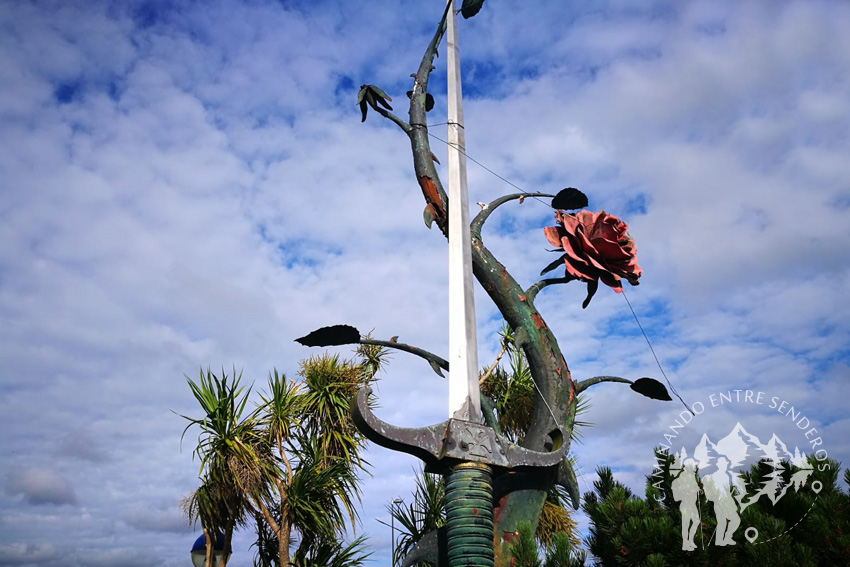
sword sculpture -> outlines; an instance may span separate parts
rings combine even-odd
[[[421,429],[395,427],[376,418],[367,404],[368,386],[361,390],[353,407],[354,422],[365,436],[379,445],[412,454],[425,461],[427,471],[444,474],[447,529],[446,534],[447,559],[449,567],[494,565],[493,478],[494,468],[503,471],[517,467],[554,467],[564,459],[569,445],[562,443],[559,449],[549,453],[530,450],[512,443],[485,424],[480,401],[475,323],[471,235],[468,206],[459,56],[454,0],[448,0],[444,21],[447,33],[449,178],[448,210],[449,284],[449,419],[445,422]],[[424,95],[424,86],[418,76],[410,97]],[[411,110],[411,126],[418,123]]]
[[[468,421],[480,421],[481,417],[478,371],[469,216],[461,84],[456,12],[452,8],[447,19],[448,150],[449,222],[448,246],[449,250],[449,362],[451,370],[449,378],[449,416]]]
[[[373,414],[367,401],[372,389],[367,385],[360,389],[352,405],[352,420],[365,437],[381,446],[413,455],[425,461],[426,471],[445,475],[446,528],[428,534],[406,558],[401,567],[424,561],[443,567],[510,565],[510,547],[519,521],[538,521],[550,488],[556,484],[566,489],[575,508],[580,504],[577,483],[567,456],[579,392],[601,382],[626,382],[637,392],[654,399],[670,400],[664,386],[648,377],[633,381],[607,375],[574,382],[556,339],[533,303],[538,292],[549,285],[569,282],[573,277],[543,279],[524,290],[483,244],[481,228],[493,210],[507,202],[533,197],[551,197],[553,209],[578,209],[587,206],[587,198],[576,189],[566,189],[555,195],[540,193],[518,193],[501,197],[486,205],[470,223],[467,204],[464,137],[455,7],[454,0],[448,0],[443,17],[420,63],[411,92],[409,122],[391,113],[386,93],[374,85],[362,85],[357,98],[364,121],[369,107],[397,125],[410,138],[416,176],[426,202],[424,218],[429,229],[434,223],[449,240],[449,360],[396,340],[382,341],[363,336],[353,326],[339,325],[319,329],[296,341],[311,347],[350,344],[376,345],[402,350],[426,359],[438,374],[449,370],[449,418],[443,422],[422,428],[401,428],[382,421]],[[534,386],[532,417],[519,445],[503,436],[489,403],[479,392],[472,277],[473,273],[514,332],[514,345],[525,353]],[[433,96],[426,91],[434,57],[444,34],[448,35],[449,194],[442,188],[430,147],[426,113],[433,105]],[[484,0],[464,0],[460,13],[469,18],[477,13]],[[563,261],[563,257],[543,270],[548,272]],[[498,512],[494,522],[494,501]]]

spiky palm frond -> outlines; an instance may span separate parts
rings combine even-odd
[[[492,369],[488,378],[482,385],[482,393],[494,400],[499,425],[504,435],[516,442],[522,439],[530,426],[533,413],[534,386],[529,367],[522,351],[513,348],[508,350],[509,356],[509,366],[507,370],[500,366]]]
[[[284,447],[297,433],[300,429],[304,408],[304,398],[302,389],[296,382],[287,380],[285,374],[281,374],[275,369],[268,377],[268,391],[260,395],[262,402],[255,411],[258,425],[274,448],[285,465],[287,476],[291,476],[291,466],[286,456]]]
[[[180,505],[190,525],[200,522],[202,527],[214,533],[223,528],[225,521],[222,512],[227,510],[220,503],[222,498],[207,480],[200,487],[193,491],[182,500]]]
[[[202,486],[195,494],[194,502],[190,502],[187,512],[204,522],[205,516],[210,517],[213,527],[229,532],[235,526],[244,524],[248,509],[252,511],[256,503],[270,496],[272,479],[278,475],[277,465],[268,443],[261,434],[255,416],[244,416],[250,388],[246,390],[240,386],[241,375],[234,370],[231,380],[224,371],[220,378],[210,371],[201,371],[198,383],[187,378],[191,391],[205,414],[199,418],[183,416],[189,423],[183,433],[193,426],[198,426],[200,432],[194,454],[201,462]]]
[[[391,354],[390,350],[382,346],[365,344],[359,344],[355,350],[356,355],[360,358],[360,365],[364,375],[364,382],[369,383],[391,358]],[[370,331],[364,338],[371,339],[372,335]]]
[[[416,487],[413,496],[413,502],[405,506],[386,506],[394,520],[401,534],[396,551],[395,561],[407,555],[414,545],[427,533],[445,525],[445,515],[444,511],[445,497],[443,479],[438,475],[426,473],[420,468],[416,475],[415,480]]]
[[[353,525],[357,519],[355,503],[359,498],[359,491],[357,470],[351,462],[341,458],[330,458],[324,453],[316,438],[299,438],[300,443],[296,458],[297,462],[292,479],[286,491],[286,498],[282,508],[290,523],[302,535],[302,545],[330,539],[344,532],[346,517]]]
[[[258,548],[253,559],[253,567],[279,567],[280,563],[278,541],[277,535],[271,528],[269,524],[265,521],[260,513],[255,513],[255,528],[257,536],[256,541],[250,546]],[[276,510],[272,510],[272,514],[277,516],[275,520],[279,523],[280,519],[279,514],[276,514]]]
[[[575,417],[570,433],[571,440],[581,444],[582,432],[582,428],[591,427],[594,425],[592,422],[582,421],[577,417],[586,412],[592,407],[585,393],[581,393],[577,395]]]
[[[302,427],[316,437],[324,455],[331,459],[340,458],[360,463],[358,451],[364,441],[351,420],[350,409],[352,400],[363,383],[364,379],[362,368],[352,362],[340,360],[339,355],[325,355],[312,357],[302,362],[299,373],[304,379],[305,391],[303,399],[303,418]]]
[[[323,541],[308,552],[300,555],[296,553],[293,562],[301,567],[361,567],[370,556],[372,552],[366,552],[366,538],[361,536],[346,545],[343,541]]]

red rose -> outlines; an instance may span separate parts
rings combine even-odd
[[[566,278],[577,279],[588,283],[588,295],[582,306],[586,307],[598,287],[599,280],[611,287],[618,293],[622,291],[621,277],[627,279],[631,285],[637,285],[642,272],[637,263],[635,243],[627,232],[628,225],[618,218],[603,211],[596,213],[583,210],[573,214],[559,211],[554,215],[559,226],[544,228],[544,233],[549,242],[565,252],[560,258],[545,268],[541,275],[555,268],[563,261],[566,267]]]

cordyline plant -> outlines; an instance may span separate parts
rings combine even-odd
[[[648,377],[634,381],[614,376],[598,376],[579,381],[574,380],[555,337],[534,304],[537,294],[550,285],[578,281],[587,283],[588,295],[582,306],[586,308],[601,281],[618,292],[622,291],[622,278],[636,286],[641,273],[636,257],[636,249],[624,222],[608,213],[579,210],[589,205],[586,196],[578,189],[568,188],[554,194],[523,192],[506,195],[486,204],[470,223],[473,274],[507,322],[514,338],[513,344],[523,352],[534,384],[531,419],[519,443],[524,448],[539,452],[550,452],[557,443],[569,443],[575,421],[578,394],[590,386],[603,382],[628,383],[637,392],[655,399],[671,400],[663,385]],[[433,107],[433,97],[427,90],[437,50],[446,29],[447,8],[413,78],[412,89],[408,92],[410,117],[406,120],[391,112],[387,94],[376,85],[363,85],[357,98],[364,121],[369,108],[398,126],[411,142],[415,177],[425,202],[424,219],[429,229],[434,226],[448,238],[448,214],[450,203],[434,164],[436,160],[430,146],[426,112]],[[482,228],[496,208],[513,201],[521,202],[530,197],[551,198],[557,225],[543,230],[545,238],[561,252],[558,258],[542,270],[542,275],[564,265],[564,276],[543,279],[526,288],[522,287],[484,244]],[[511,561],[510,546],[521,523],[535,530],[552,486],[559,485],[568,491],[573,508],[579,507],[579,491],[570,460],[564,459],[559,465],[527,476],[523,473],[506,475],[494,483],[495,557],[497,567],[507,567]],[[358,330],[345,324],[317,330],[297,340],[307,346],[324,346],[357,343],[399,349],[426,359],[438,374],[448,369],[448,362],[442,357],[396,340],[383,341],[361,336]],[[481,399],[485,422],[499,434],[503,434],[494,415],[494,401],[487,398],[485,389]],[[466,1],[461,11],[466,18],[476,14],[482,2]],[[420,561],[441,562],[434,556],[418,556],[404,560],[405,565]],[[550,434],[560,429],[569,434],[562,440],[554,440]]]
[[[189,423],[183,433],[196,426],[200,431],[194,454],[200,461],[201,486],[184,500],[183,507],[191,524],[200,521],[207,543],[206,564],[211,567],[213,539],[221,532],[224,543],[222,566],[227,563],[234,529],[255,519],[257,526],[257,565],[307,567],[357,567],[369,557],[362,536],[345,545],[341,540],[347,525],[353,529],[357,522],[360,474],[368,464],[359,456],[364,440],[354,427],[349,411],[351,400],[359,388],[373,379],[386,357],[381,347],[362,346],[357,349],[359,362],[328,355],[313,357],[301,362],[300,381],[290,380],[276,370],[269,375],[267,391],[261,394],[259,405],[250,412],[247,407],[249,391],[240,386],[241,372],[230,377],[201,371],[198,382],[186,379],[203,412],[200,418],[183,416]]]

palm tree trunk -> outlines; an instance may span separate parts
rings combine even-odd
[[[213,548],[214,544],[211,538],[209,530],[207,528],[203,528],[203,532],[205,537],[205,567],[213,567],[212,563],[213,559]]]
[[[234,525],[232,522],[228,522],[225,532],[224,545],[222,557],[218,567],[226,567],[229,557],[231,554],[231,543],[234,529]]]
[[[284,519],[282,519],[280,525],[280,529],[278,533],[279,555],[279,563],[281,567],[288,567],[290,563],[289,545],[290,541],[290,527],[288,522]]]

